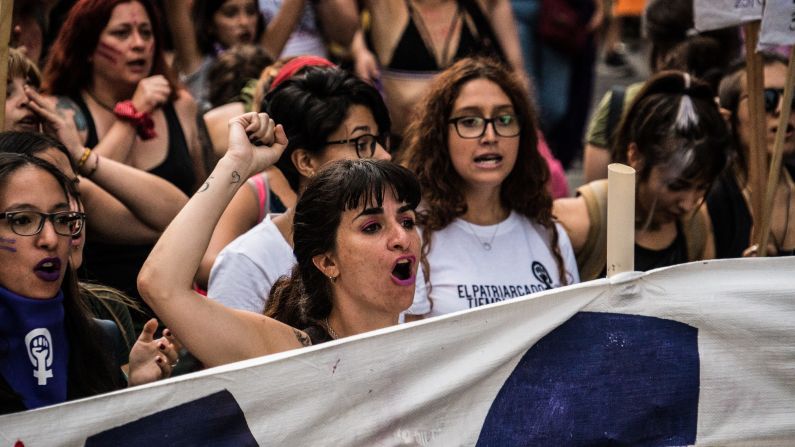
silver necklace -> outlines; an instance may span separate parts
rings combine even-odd
[[[499,226],[501,222],[495,225],[494,231],[491,237],[487,242],[480,239],[476,232],[472,226],[468,221],[462,219],[467,225],[471,233],[475,238],[481,245],[483,249],[487,251],[491,251],[493,242],[495,238],[498,231]]]

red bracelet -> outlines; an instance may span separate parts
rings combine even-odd
[[[130,99],[117,103],[113,110],[117,118],[130,122],[136,129],[138,136],[143,140],[148,140],[157,136],[154,127],[154,123],[149,113],[143,112],[138,112]]]

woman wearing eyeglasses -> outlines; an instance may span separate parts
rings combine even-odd
[[[418,282],[415,303],[422,301],[418,297],[429,297],[432,305],[430,312],[413,306],[407,313],[434,316],[496,302],[579,281],[572,249],[566,234],[552,219],[552,199],[546,187],[550,171],[537,149],[535,112],[527,100],[528,95],[520,80],[501,64],[485,59],[464,59],[451,66],[435,79],[408,131],[405,164],[419,176],[423,197],[419,219],[423,235],[423,254],[428,257],[424,269],[426,284]]]
[[[71,264],[72,241],[82,233],[86,215],[73,209],[76,193],[72,182],[54,166],[39,158],[21,154],[1,152],[0,157],[0,302],[0,342],[5,347],[0,361],[0,414],[36,408],[118,389],[126,384],[120,368],[127,360],[105,324],[89,316]],[[156,324],[139,339],[129,357],[129,385],[138,385],[170,374],[170,363],[176,359],[176,352],[167,340],[151,340]],[[162,357],[152,355],[162,351]],[[13,139],[4,138],[6,144]]]
[[[732,68],[721,82],[719,90],[720,105],[729,119],[735,156],[733,166],[721,177],[707,197],[707,204],[715,235],[716,257],[721,258],[739,257],[745,255],[754,255],[757,250],[750,239],[754,220],[750,205],[750,191],[748,183],[748,161],[752,122],[749,112],[745,65],[741,63]],[[795,113],[791,113],[783,147],[784,162],[775,191],[767,255],[795,255],[795,232],[791,228],[795,213],[795,196],[793,196],[795,171]],[[781,113],[784,106],[782,99],[787,73],[787,59],[772,53],[762,53],[764,68],[764,93],[766,149],[772,151]]]
[[[299,193],[322,166],[334,160],[364,158],[391,159],[384,136],[390,131],[390,121],[386,107],[376,89],[343,70],[327,67],[308,67],[305,72],[284,82],[268,95],[266,111],[273,120],[283,125],[288,138],[289,144],[276,165],[283,173],[293,190]],[[294,264],[292,229],[295,208],[291,208],[281,215],[269,215],[252,229],[232,242],[219,253],[210,274],[208,294],[230,307],[262,313],[272,286],[279,277],[289,273]]]

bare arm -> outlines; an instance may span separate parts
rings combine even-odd
[[[240,188],[222,215],[213,233],[207,249],[202,259],[196,278],[197,283],[207,290],[211,270],[217,256],[230,242],[256,225],[259,212],[257,200],[250,187],[246,186]]]
[[[245,113],[244,107],[242,102],[233,102],[212,109],[205,113],[203,117],[212,145],[214,155],[218,159],[222,158],[228,146],[228,123],[230,119]]]
[[[95,152],[83,163],[80,174],[91,176],[91,181],[84,179],[79,186],[87,209],[92,216],[92,227],[98,224],[100,234],[124,235],[128,230],[132,243],[141,242],[153,242],[159,232],[163,230],[187,201],[187,196],[171,183],[155,175],[102,156]],[[45,123],[46,130],[54,135],[66,146],[73,161],[77,165],[82,158],[85,150],[74,120],[57,112],[54,100],[49,99],[31,90],[27,93],[31,99],[30,106]],[[118,222],[126,222],[120,232]],[[103,226],[102,222],[107,222],[108,227]]]
[[[278,159],[287,142],[283,129],[279,125],[275,131],[275,142],[269,147],[253,148],[248,138],[273,141],[274,123],[264,114],[249,113],[230,121],[230,145],[226,155],[220,160],[210,177],[177,216],[161,237],[141,270],[138,280],[138,288],[144,299],[192,353],[204,363],[212,366],[300,347],[299,337],[305,334],[279,322],[261,315],[230,309],[193,291],[192,283],[202,257],[206,250],[214,228],[226,206],[247,178],[252,174],[264,170]]]
[[[606,148],[600,147],[589,143],[585,146],[583,158],[583,166],[584,182],[587,183],[597,180],[607,178],[607,166],[609,165],[611,158],[610,151]]]
[[[553,201],[553,214],[565,229],[568,235],[575,253],[578,253],[586,243],[590,227],[590,220],[585,200],[581,197],[565,198]]]
[[[187,75],[191,74],[197,71],[201,65],[203,56],[199,49],[196,39],[195,30],[190,16],[192,0],[169,0],[163,2],[166,15],[168,19],[169,29],[175,49],[175,65],[180,73]]]
[[[260,40],[260,45],[274,58],[278,58],[283,50],[286,43],[299,21],[305,5],[305,0],[285,0],[282,4],[278,12],[272,20],[268,23],[265,31]]]
[[[525,73],[522,51],[513,14],[509,0],[491,0],[488,4],[488,10],[491,24],[495,34],[503,50],[508,61],[517,73],[519,73],[529,82],[529,74]]]
[[[372,84],[380,77],[379,65],[375,56],[368,48],[365,40],[363,31],[360,29],[356,31],[351,44],[351,54],[354,64],[354,73],[363,80]]]
[[[346,47],[350,45],[355,33],[359,30],[359,10],[355,0],[321,0],[315,3],[316,12],[324,35],[327,39]]]

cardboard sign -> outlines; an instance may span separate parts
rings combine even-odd
[[[781,45],[795,45],[795,2],[788,0],[768,0],[764,9],[758,48],[759,50]]]

